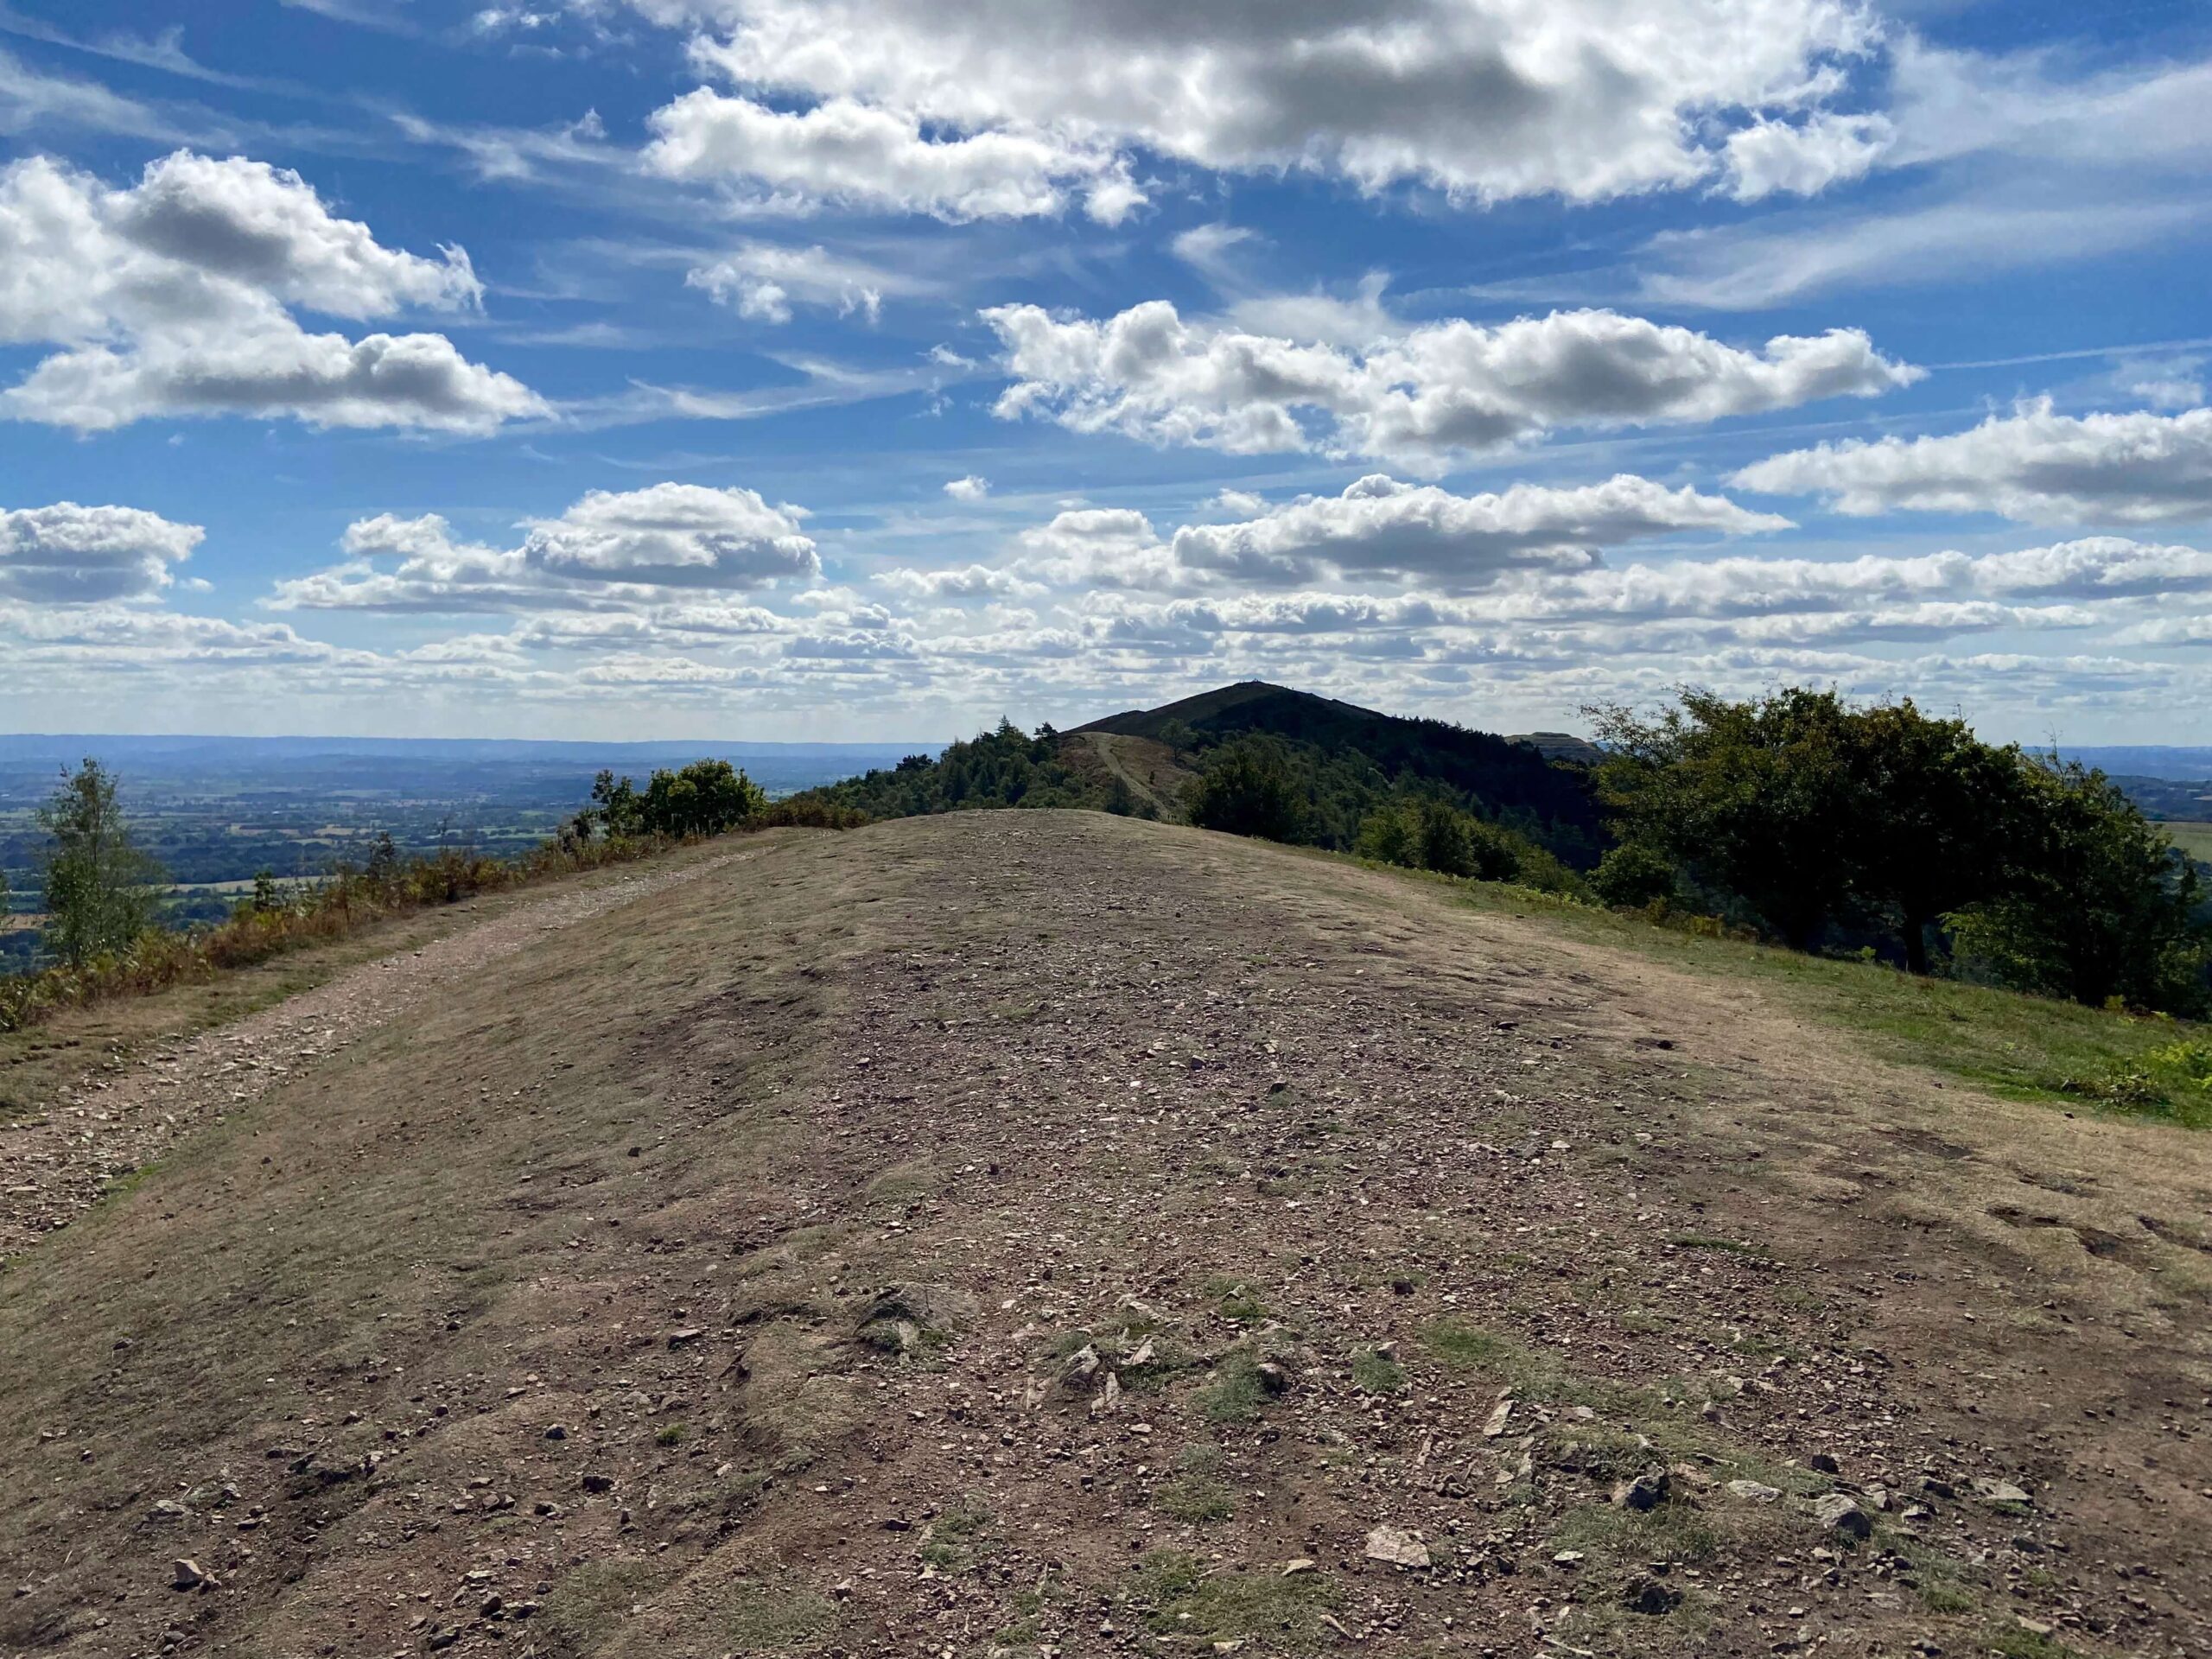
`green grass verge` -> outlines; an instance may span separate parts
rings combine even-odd
[[[2005,1097],[2170,1122],[2193,1128],[2212,1128],[2212,1027],[2161,1016],[2139,1016],[1948,980],[1918,979],[1885,964],[1809,956],[1777,947],[1696,934],[1506,884],[1463,881],[1369,865],[1406,878],[1442,882],[1477,911],[1527,918],[1572,938],[1620,948],[1702,976],[1752,982],[1794,1014],[1866,1038],[1878,1058],[1945,1073]]]

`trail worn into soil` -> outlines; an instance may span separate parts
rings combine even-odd
[[[1867,1061],[1730,985],[1460,906],[1447,888],[1190,831],[1093,815],[1000,812],[785,839],[751,860],[533,938],[280,1077],[0,1276],[0,1649],[11,1653],[1084,1655],[1123,1653],[2185,1655],[2212,1643],[2209,1155],[2201,1137],[1989,1101]]]
[[[385,1024],[413,1006],[480,978],[488,965],[527,946],[544,931],[576,925],[652,893],[693,880],[747,855],[738,852],[673,869],[621,874],[594,886],[567,888],[530,900],[427,945],[346,970],[331,982],[253,1015],[117,1064],[29,1116],[0,1125],[0,1262],[95,1205],[111,1183],[128,1179],[180,1139],[257,1099],[298,1071],[341,1049],[364,1030]]]

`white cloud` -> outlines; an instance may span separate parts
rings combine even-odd
[[[1163,542],[1145,514],[1130,509],[1077,508],[1024,534],[1013,572],[1060,586],[1158,589],[1236,585],[1286,588],[1342,578],[1430,582],[1459,592],[1488,588],[1515,571],[1582,569],[1597,564],[1599,550],[1683,532],[1734,537],[1789,528],[1787,518],[1748,512],[1726,500],[1628,475],[1576,489],[1518,484],[1502,493],[1463,495],[1376,475],[1360,480],[1336,496],[1306,496],[1228,524],[1185,524]]]
[[[1776,194],[1814,196],[1835,183],[1865,176],[1894,141],[1894,128],[1886,118],[1878,115],[1849,116],[1821,111],[1800,123],[1762,119],[1730,135],[1725,148],[1728,193],[1740,201],[1754,201]]]
[[[938,601],[1033,596],[1047,591],[1042,584],[1026,580],[1010,570],[975,563],[967,566],[929,570],[896,569],[882,573],[876,581],[893,592],[912,599]]]
[[[1771,457],[1738,471],[1732,481],[1740,487],[1764,493],[1822,496],[1835,511],[1860,517],[1896,511],[1994,513],[2023,521],[2056,523],[2149,523],[2198,518],[2212,513],[2212,408],[2169,416],[2145,412],[2065,416],[2044,399],[1954,435],[1830,443]]]
[[[0,598],[48,604],[99,603],[152,597],[172,583],[171,566],[184,562],[205,537],[201,527],[170,522],[148,511],[119,506],[84,506],[66,500],[43,508],[0,510]]]
[[[334,218],[299,176],[239,158],[219,162],[181,152],[150,164],[135,187],[114,191],[41,156],[13,163],[0,177],[0,340],[60,346],[0,399],[11,416],[99,431],[149,416],[227,414],[296,417],[319,426],[411,426],[474,433],[549,411],[539,397],[513,378],[467,360],[442,334],[373,334],[358,340],[303,330],[288,306],[355,319],[387,315],[409,308],[473,309],[481,291],[464,252],[448,248],[435,260],[381,247],[364,226]]]
[[[43,126],[57,126],[172,143],[180,136],[165,118],[143,105],[122,96],[99,83],[49,75],[30,68],[12,54],[0,50],[0,133],[16,135]]]
[[[1065,209],[1071,192],[1081,194],[1090,218],[1116,225],[1143,200],[1123,166],[1108,156],[1036,133],[991,130],[958,137],[932,137],[915,116],[836,98],[796,113],[700,87],[652,114],[655,139],[645,153],[645,164],[661,175],[681,179],[751,183],[769,193],[758,205],[800,212],[823,201],[879,211],[929,214],[952,221],[1057,216]]]
[[[1837,329],[1818,337],[1777,336],[1754,353],[1694,332],[1602,310],[1564,311],[1487,327],[1457,319],[1414,327],[1357,350],[1185,321],[1168,302],[1148,302],[1105,321],[1057,320],[1035,305],[1001,306],[982,314],[1001,339],[1014,383],[995,406],[1002,418],[1036,414],[1081,432],[1112,430],[1160,445],[1192,444],[1236,453],[1312,449],[1440,470],[1455,456],[1495,451],[1561,426],[1605,428],[1666,423],[1702,423],[1840,396],[1870,397],[1914,382],[1923,372],[1881,356],[1861,331]]]
[[[1358,480],[1337,497],[1305,497],[1242,523],[1185,525],[1170,543],[1179,565],[1209,578],[1282,587],[1338,576],[1436,581],[1454,590],[1480,588],[1515,569],[1583,569],[1597,563],[1597,549],[1688,531],[1732,536],[1789,528],[1788,519],[1746,511],[1725,499],[1624,474],[1598,485],[1567,489],[1519,484],[1502,493],[1465,496],[1376,475]]]
[[[600,607],[638,609],[677,601],[683,593],[747,591],[819,574],[815,543],[801,531],[802,509],[771,505],[752,490],[664,483],[629,493],[591,492],[557,518],[524,521],[525,537],[512,550],[454,541],[448,521],[435,514],[408,520],[387,514],[354,523],[343,537],[348,564],[278,583],[269,602],[276,609],[338,609],[451,613]]]
[[[1147,152],[1220,171],[1306,170],[1374,189],[1411,181],[1480,201],[1549,194],[1584,201],[1696,183],[1719,168],[1713,130],[1796,109],[1835,79],[1835,65],[1872,45],[1875,24],[1852,0],[1394,0],[1169,7],[1071,0],[989,0],[954,9],[921,0],[636,0],[639,10],[664,22],[707,21],[729,30],[727,41],[696,48],[701,59],[738,86],[880,107],[967,132],[1023,131]]]
[[[2190,203],[2117,198],[2090,201],[2054,201],[2048,188],[1991,190],[1897,211],[1839,215],[1789,215],[1756,221],[1751,226],[1665,232],[1653,238],[1642,250],[1639,296],[1663,304],[1729,309],[1766,308],[1838,290],[1935,283],[1955,279],[1984,280],[1999,272],[2101,257],[2150,245],[2201,222],[2201,211]]]
[[[820,246],[798,248],[758,242],[744,244],[722,258],[689,271],[686,284],[700,289],[747,319],[780,325],[791,321],[795,303],[833,310],[841,317],[858,313],[872,325],[880,320],[885,293],[907,286],[891,272],[831,254]]]
[[[989,480],[980,475],[970,474],[946,481],[943,486],[944,493],[953,499],[965,503],[980,502],[989,495],[991,488]]]

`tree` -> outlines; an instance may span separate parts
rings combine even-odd
[[[2023,785],[2023,760],[2017,747],[1999,748],[1980,741],[1962,721],[1930,719],[1909,700],[1853,712],[1848,717],[1847,767],[1852,821],[1842,856],[1849,884],[1862,905],[1896,925],[1908,969],[1920,976],[1929,972],[1928,934],[1941,917],[1996,895],[2004,882],[2005,855]]]
[[[1805,949],[1842,910],[1851,892],[1847,855],[1855,827],[1849,713],[1837,694],[1791,688],[1756,702],[1732,702],[1707,691],[1685,690],[1679,703],[1648,722],[1621,706],[1592,709],[1605,755],[1594,772],[1599,798],[1612,811],[1619,837],[1662,852],[1703,884],[1740,896],[1791,945]]]
[[[2209,935],[2199,912],[2204,897],[2196,868],[2104,773],[2052,758],[2024,761],[2006,829],[2000,894],[1952,916],[1962,950],[2009,984],[2061,995],[2095,1007],[2117,1000],[2132,1006],[2193,1014],[2204,1007]]]
[[[641,805],[643,824],[650,833],[672,837],[717,836],[736,827],[766,809],[766,796],[746,774],[722,760],[700,760],[675,772],[660,769],[652,773]]]
[[[1279,753],[1263,740],[1244,739],[1217,748],[1201,778],[1191,786],[1185,802],[1188,821],[1198,827],[1281,842],[1296,842],[1303,838],[1304,804]]]
[[[35,816],[51,842],[41,860],[48,944],[72,968],[128,946],[154,923],[165,875],[158,863],[135,844],[118,802],[118,779],[89,757],[75,772],[67,774]]]

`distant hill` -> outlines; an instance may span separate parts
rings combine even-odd
[[[1596,755],[1593,747],[1562,734],[1541,734],[1542,741],[1503,737],[1437,720],[1390,715],[1333,699],[1256,681],[1241,683],[1152,709],[1116,715],[1077,729],[1077,735],[1096,732],[1171,742],[1180,727],[1204,739],[1224,741],[1250,734],[1266,734],[1335,755],[1357,754],[1373,765],[1392,785],[1438,785],[1475,798],[1489,813],[1528,825],[1566,855],[1602,844],[1604,830],[1585,779],[1546,753],[1547,742],[1567,750],[1561,758],[1581,761]]]
[[[2212,782],[2212,747],[2158,746],[2092,746],[2061,748],[2063,757],[2103,771],[2114,778],[2140,778],[2174,781]]]
[[[1606,843],[1599,815],[1582,772],[1547,757],[1545,743],[1579,760],[1589,746],[1561,734],[1545,734],[1541,742],[1513,740],[1433,720],[1400,717],[1256,680],[1234,684],[1149,709],[1124,711],[1065,733],[1027,734],[1008,725],[930,757],[913,757],[817,791],[824,798],[880,818],[992,807],[1088,807],[1147,817],[1180,818],[1185,791],[1223,746],[1257,740],[1274,745],[1298,777],[1310,808],[1307,840],[1333,849],[1351,846],[1363,817],[1403,789],[1445,793],[1544,844],[1569,863],[1587,868]]]

